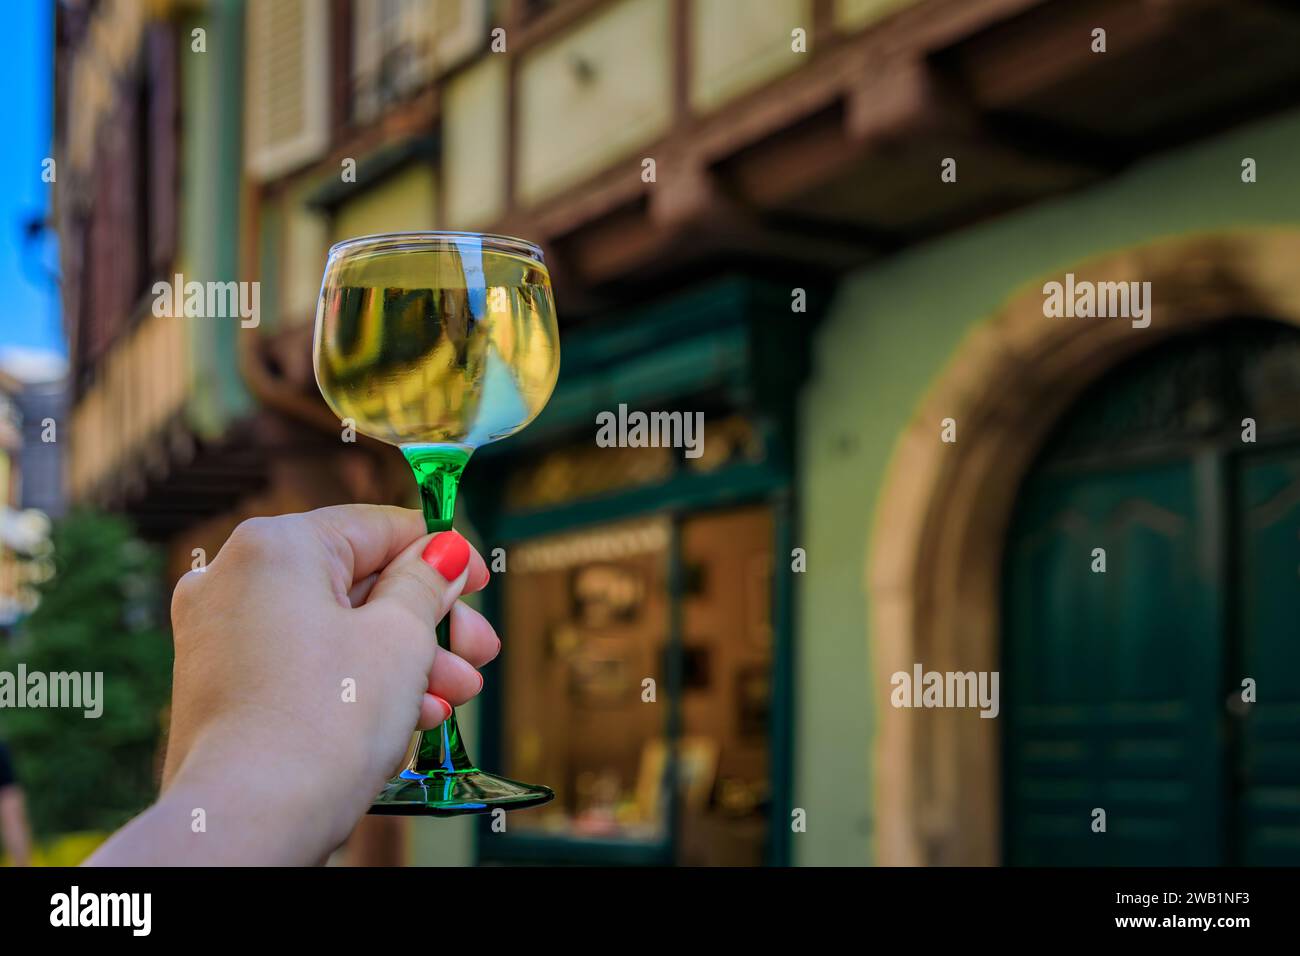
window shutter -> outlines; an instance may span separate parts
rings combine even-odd
[[[149,245],[147,257],[150,278],[166,273],[172,263],[176,248],[177,216],[178,136],[177,131],[178,109],[176,34],[169,24],[158,23],[150,27],[147,41],[149,94],[147,123],[152,150],[149,156]]]
[[[329,4],[313,0],[260,0],[247,6],[246,163],[249,174],[258,181],[275,178],[318,157],[328,145],[328,24]]]
[[[487,21],[487,3],[483,0],[433,0],[435,7],[434,23],[437,29],[434,54],[438,72],[442,73],[454,68],[477,53],[485,45]]]

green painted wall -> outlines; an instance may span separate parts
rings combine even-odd
[[[886,705],[887,677],[870,674],[864,577],[873,514],[893,447],[924,394],[974,325],[992,315],[1021,286],[1098,254],[1165,236],[1240,226],[1300,224],[1300,178],[1294,173],[1300,148],[1300,111],[1244,127],[1204,143],[1151,159],[1100,186],[942,238],[850,275],[842,282],[827,317],[816,333],[812,379],[802,398],[802,544],[808,551],[808,570],[799,583],[795,806],[807,810],[807,832],[793,835],[793,860],[800,864],[829,865],[872,862],[871,752],[876,709]],[[1259,163],[1259,183],[1240,182],[1240,161],[1249,155]]]
[[[181,215],[179,268],[187,281],[225,281],[245,279],[238,273],[240,181],[243,162],[242,143],[243,0],[217,0],[198,15],[184,21],[179,49],[182,101],[180,204]],[[258,334],[256,328],[243,329],[237,319],[176,319],[187,323],[194,382],[189,404],[190,424],[201,437],[217,437],[229,422],[252,411],[253,404],[238,371],[237,334]],[[192,50],[192,29],[206,30],[206,53]]]

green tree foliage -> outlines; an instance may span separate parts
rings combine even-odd
[[[89,720],[80,708],[0,709],[0,733],[9,743],[25,790],[34,827],[41,836],[84,830],[112,830],[147,805],[155,795],[155,765],[163,714],[170,692],[172,648],[159,587],[161,560],[156,550],[137,539],[126,519],[81,510],[58,522],[53,529],[53,574],[38,586],[40,603],[7,646],[0,646],[0,670],[16,674],[20,662],[30,672],[103,672],[101,717]]]

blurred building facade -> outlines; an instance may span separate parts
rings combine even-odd
[[[1300,144],[1296,14],[1274,2],[1139,4],[1110,0],[288,0],[130,3],[61,4],[58,31],[58,212],[72,362],[72,496],[122,510],[170,547],[174,576],[213,552],[241,518],[353,500],[410,503],[408,475],[394,450],[344,440],[311,375],[311,325],[328,245],[356,234],[448,228],[525,235],[544,245],[562,315],[562,378],[548,410],[520,436],[478,452],[466,475],[464,523],[509,560],[485,607],[506,637],[468,736],[483,766],[553,785],[562,796],[549,808],[511,816],[507,834],[467,821],[372,822],[371,850],[442,863],[504,860],[709,863],[1288,862],[1300,851],[1300,759],[1295,751],[1297,650],[1288,635],[1300,562],[1300,460],[1297,456],[1300,184],[1285,173]],[[595,447],[594,416],[620,407],[704,413],[706,453]],[[189,280],[260,282],[259,324],[155,315],[150,288],[180,272]],[[894,673],[1000,671],[1001,714],[891,706]],[[1045,316],[1043,283],[1151,282],[1151,323]],[[1224,704],[1247,677],[1272,689],[1245,709]],[[1090,840],[1094,808],[1110,808],[1113,840]]]
[[[0,370],[0,631],[7,631],[35,608],[38,599],[34,586],[49,573],[48,560],[50,517],[60,515],[63,505],[60,450],[50,425],[57,425],[63,390],[61,382],[30,384]]]
[[[22,438],[21,425],[22,421],[17,399],[21,391],[21,384],[0,371],[0,522],[5,522],[19,511],[22,491],[21,468]],[[18,619],[27,607],[23,597],[22,566],[19,555],[9,543],[0,538],[0,627],[8,627]]]
[[[65,510],[63,446],[58,443],[58,423],[64,420],[67,392],[65,380],[26,383],[17,396],[17,403],[22,422],[22,446],[20,459],[23,477],[21,505],[24,509],[37,509],[53,519],[61,517]]]

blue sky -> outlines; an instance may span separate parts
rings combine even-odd
[[[49,207],[49,186],[41,181],[42,160],[51,153],[53,61],[53,0],[22,0],[5,8],[6,29],[18,42],[9,44],[0,60],[0,85],[6,142],[0,150],[0,289],[4,290],[0,312],[0,352],[11,366],[16,350],[65,353],[59,313],[58,293],[49,272],[56,263],[53,242],[48,239],[38,247],[25,239],[25,224],[45,216]]]

